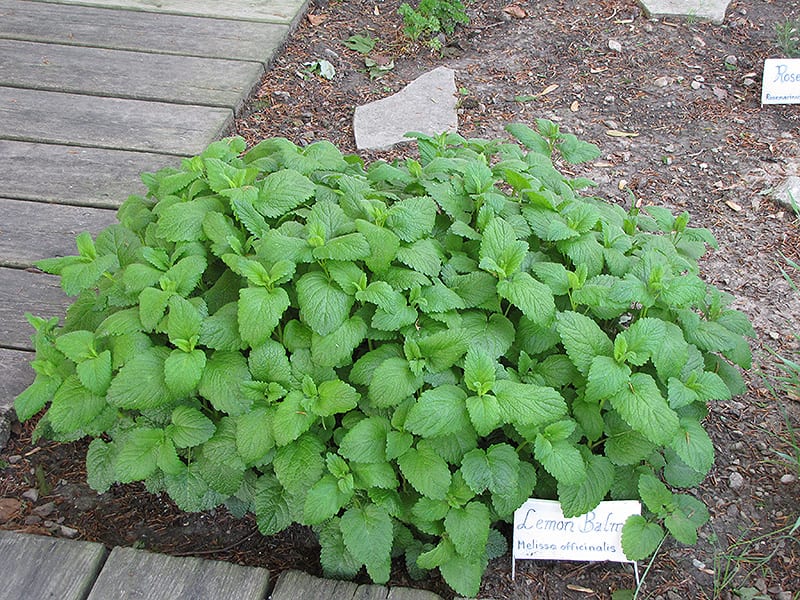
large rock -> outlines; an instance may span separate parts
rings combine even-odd
[[[726,10],[731,0],[639,0],[649,17],[672,16],[681,16],[711,21],[720,25],[724,20]]]
[[[399,92],[386,98],[356,108],[354,119],[354,130],[357,149],[387,149],[399,142],[409,140],[403,136],[409,132],[419,132],[432,135],[447,131],[452,132],[457,130],[458,122],[456,110],[456,92],[454,71],[445,67],[439,67],[415,79]]]

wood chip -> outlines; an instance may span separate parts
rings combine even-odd
[[[503,8],[503,12],[516,19],[524,19],[527,15],[526,11],[521,7],[517,5],[512,4],[507,6]]]
[[[634,132],[630,132],[613,129],[606,130],[606,135],[613,137],[638,137],[640,133]]]
[[[576,100],[572,102],[572,103],[570,106],[570,111],[573,112],[578,112],[579,108],[579,102]]]
[[[315,15],[310,13],[306,16],[308,20],[311,25],[316,27],[325,21],[327,17],[326,15]]]
[[[726,201],[725,204],[735,212],[739,212],[743,210],[743,209],[740,205],[735,202],[731,201]]]
[[[594,594],[595,592],[593,589],[577,585],[567,584],[566,586],[568,590],[575,591],[590,594]]]

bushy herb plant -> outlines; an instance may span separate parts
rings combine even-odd
[[[452,34],[458,24],[467,25],[470,21],[465,11],[465,7],[461,0],[421,0],[416,8],[404,2],[398,9],[398,14],[403,18],[404,26],[404,33],[411,39],[417,41],[421,36],[430,37],[435,36],[441,32]]]
[[[323,141],[301,148],[284,139],[268,139],[246,152],[243,139],[221,140],[180,167],[145,176],[148,197],[131,196],[118,212],[119,222],[97,236],[79,235],[77,256],[42,260],[38,267],[60,276],[65,292],[76,297],[63,322],[35,318],[36,380],[15,402],[18,416],[26,420],[49,404],[38,431],[63,441],[92,436],[87,456],[88,483],[101,493],[117,482],[143,481],[152,492],[165,491],[183,511],[207,510],[224,504],[237,516],[252,510],[263,535],[273,534],[296,522],[313,526],[320,537],[322,566],[329,576],[354,577],[364,566],[374,582],[387,582],[393,557],[402,557],[414,577],[436,568],[459,594],[475,596],[488,560],[505,552],[505,539],[495,528],[529,497],[558,498],[566,516],[584,515],[604,499],[642,499],[647,510],[625,523],[622,546],[631,560],[652,554],[667,530],[680,541],[692,544],[709,513],[695,498],[672,490],[697,485],[713,465],[714,450],[702,424],[708,403],[744,389],[735,365],[749,366],[749,320],[727,305],[731,298],[699,278],[697,260],[714,241],[709,231],[688,227],[688,217],[657,207],[628,210],[581,192],[591,181],[564,177],[555,165],[596,159],[598,149],[542,119],[534,129],[518,123],[507,128],[517,141],[466,140],[457,135],[417,136],[420,159],[367,165]]]

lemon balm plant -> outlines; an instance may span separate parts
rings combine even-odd
[[[375,582],[387,582],[392,559],[402,557],[414,577],[436,568],[459,594],[475,596],[488,560],[505,552],[505,540],[495,527],[531,496],[560,499],[565,516],[583,515],[606,498],[643,500],[646,511],[625,524],[622,546],[630,559],[652,554],[667,530],[680,541],[692,544],[709,514],[699,500],[673,490],[697,485],[712,466],[714,451],[703,425],[708,403],[744,389],[735,365],[748,367],[750,323],[728,305],[731,298],[699,278],[697,261],[714,237],[661,207],[628,210],[581,192],[591,181],[564,177],[554,165],[597,158],[599,150],[541,119],[534,129],[518,123],[507,128],[516,141],[465,139],[457,135],[417,136],[419,159],[366,165],[323,141],[301,148],[284,139],[268,139],[246,152],[243,140],[234,138],[212,144],[203,154],[144,178],[148,197],[133,196],[119,209],[119,222],[96,237],[78,236],[78,256],[41,260],[38,267],[60,276],[64,291],[76,298],[63,321],[29,318],[36,329],[35,382],[15,400],[18,416],[25,420],[47,406],[38,431],[61,441],[92,437],[87,456],[88,482],[101,493],[117,482],[144,481],[150,491],[165,491],[183,511],[201,511],[225,504],[237,516],[252,510],[262,533],[273,534],[296,522],[315,527],[321,544],[321,561],[327,575],[350,578],[364,568]]]

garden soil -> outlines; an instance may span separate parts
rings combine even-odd
[[[723,25],[704,24],[691,16],[649,19],[634,0],[541,0],[511,4],[478,0],[466,4],[471,23],[440,39],[441,52],[403,36],[397,0],[342,0],[313,5],[238,120],[236,131],[251,143],[279,135],[301,144],[327,138],[346,152],[355,152],[351,121],[355,106],[390,95],[429,69],[444,65],[456,71],[459,131],[464,137],[504,137],[504,124],[546,118],[602,149],[602,157],[587,165],[569,166],[569,175],[590,177],[599,184],[593,192],[623,206],[653,204],[691,213],[693,225],[710,228],[720,243],[701,263],[704,278],[736,296],[736,306],[750,316],[757,332],[747,394],[711,406],[706,426],[717,448],[717,464],[703,483],[690,492],[708,505],[712,517],[693,548],[667,540],[652,562],[639,565],[645,576],[640,597],[672,600],[690,598],[769,598],[783,600],[800,597],[800,537],[790,530],[800,515],[799,468],[777,453],[793,454],[792,438],[800,429],[800,401],[776,385],[776,354],[797,358],[800,327],[800,298],[783,276],[800,276],[786,260],[800,260],[798,221],[792,207],[774,201],[774,190],[800,170],[800,107],[760,104],[763,60],[785,56],[776,36],[776,25],[800,18],[800,3],[788,0],[745,0],[732,2]],[[87,443],[31,442],[32,423],[16,425],[9,445],[0,455],[0,528],[63,536],[266,567],[275,574],[290,567],[321,576],[318,548],[311,530],[297,526],[269,539],[260,535],[252,518],[235,519],[224,510],[197,514],[180,513],[166,496],[149,494],[142,485],[121,485],[99,496],[86,486],[83,461]],[[509,555],[489,563],[479,597],[505,599],[609,598],[613,591],[636,585],[630,565],[520,561],[513,581]],[[439,577],[413,582],[398,563],[389,584],[431,589],[446,598],[453,595]],[[378,40],[368,59],[383,68],[371,79],[363,56],[341,42],[358,33]],[[367,161],[415,155],[412,144],[386,152],[361,153]],[[313,66],[327,60],[336,72],[331,80],[322,77]]]

